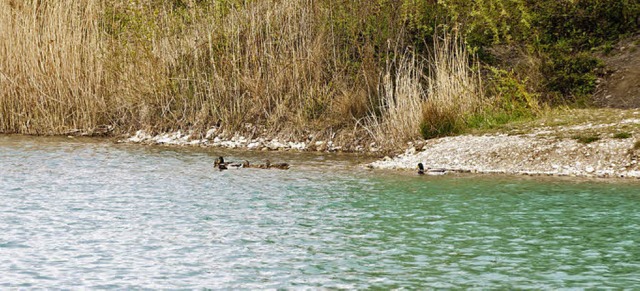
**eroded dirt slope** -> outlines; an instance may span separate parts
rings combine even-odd
[[[599,106],[617,108],[640,108],[640,34],[620,42],[608,55],[603,57],[608,72],[607,76],[599,80],[599,84],[594,97],[595,104]]]

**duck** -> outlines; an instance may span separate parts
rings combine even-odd
[[[447,170],[443,168],[425,168],[423,164],[424,163],[418,163],[417,168],[418,166],[418,175],[424,175],[425,173],[429,175],[442,175],[446,174]]]
[[[245,160],[241,163],[237,163],[225,162],[224,158],[221,156],[214,161],[214,167],[215,167],[221,170],[226,170],[232,168],[237,168],[235,169],[244,168],[248,168],[271,169],[275,169],[288,170],[291,166],[287,163],[275,163],[273,164],[267,159],[264,164],[255,164],[257,165],[252,164],[247,160]]]
[[[290,168],[289,164],[287,163],[278,163],[272,164],[269,159],[265,161],[265,164],[252,164],[247,160],[245,160],[242,164],[243,169],[244,168],[249,168],[270,169],[279,169],[286,170]]]
[[[215,160],[214,163],[214,167],[216,167],[221,170],[225,170],[231,168],[241,168],[243,167],[243,163],[225,162],[223,157],[221,156]]]
[[[251,163],[247,160],[244,160],[242,164],[242,168],[260,168],[260,165],[249,164]]]
[[[271,169],[271,168],[284,170],[288,170],[290,167],[288,163],[275,163],[273,164],[269,161],[271,160],[266,160],[266,161],[265,165],[267,169]]]
[[[225,163],[224,158],[221,156],[215,160],[214,163],[214,167],[217,167],[220,171],[229,169],[228,168],[227,165],[227,163]]]

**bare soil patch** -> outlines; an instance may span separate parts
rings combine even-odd
[[[615,108],[640,108],[640,34],[621,41],[608,55],[602,57],[605,63],[605,67],[607,72],[606,76],[600,79],[594,98],[594,104],[597,106]]]

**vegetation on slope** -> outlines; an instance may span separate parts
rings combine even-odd
[[[202,133],[220,119],[227,130],[264,134],[286,134],[294,139],[314,133],[329,134],[337,131],[348,135],[368,133],[367,137],[389,145],[415,138],[440,136],[475,128],[486,128],[535,115],[547,105],[583,102],[593,91],[602,64],[593,54],[593,50],[607,51],[618,38],[639,31],[640,4],[634,0],[533,1],[529,0],[371,1],[288,0],[159,0],[139,1],[117,0],[0,0],[0,132],[35,134],[61,134],[75,129],[86,130],[109,124],[122,133],[142,128],[157,131],[191,129]]]

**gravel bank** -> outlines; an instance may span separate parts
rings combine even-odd
[[[302,151],[339,152],[361,152],[376,153],[381,151],[381,148],[374,143],[366,145],[362,145],[355,143],[346,146],[332,140],[317,140],[311,137],[301,141],[294,141],[275,138],[260,137],[258,138],[250,138],[237,134],[230,134],[215,128],[211,128],[203,138],[195,138],[196,135],[191,132],[185,132],[179,131],[171,133],[166,133],[154,135],[141,130],[137,131],[134,135],[119,141],[125,143],[134,143],[160,145],[189,146],[216,147],[268,151],[289,151],[287,150]]]
[[[423,163],[426,167],[439,170],[430,174],[437,174],[457,172],[501,174],[590,177],[640,178],[640,149],[633,149],[637,139],[631,138],[619,139],[608,137],[589,143],[581,143],[574,139],[557,137],[558,132],[562,136],[570,136],[574,132],[581,132],[588,129],[605,130],[609,128],[617,128],[623,125],[640,126],[640,119],[632,118],[609,124],[589,124],[566,127],[539,127],[534,133],[514,135],[503,134],[454,136],[416,142],[402,154],[392,158],[388,157],[365,166],[376,169],[392,169],[415,171],[418,163]],[[250,139],[237,134],[227,134],[216,128],[211,128],[204,137],[196,138],[189,132],[177,132],[154,135],[139,131],[120,142],[165,145],[218,147],[254,150],[285,150],[334,152],[343,151],[379,153],[383,150],[375,144],[353,146],[349,150],[331,140],[315,140],[311,138],[303,141],[287,141],[274,138],[258,138]],[[634,133],[635,136],[640,135],[639,131]]]
[[[415,170],[418,163],[422,163],[429,168],[440,168],[448,172],[495,173],[506,174],[593,177],[621,177],[640,178],[640,167],[638,163],[640,150],[633,150],[635,140],[631,138],[625,139],[605,138],[588,144],[580,143],[573,139],[566,139],[532,134],[515,136],[503,135],[493,135],[475,136],[469,135],[440,138],[427,141],[421,148],[412,147],[402,154],[394,158],[388,158],[369,164],[370,168],[385,169],[392,169]]]

